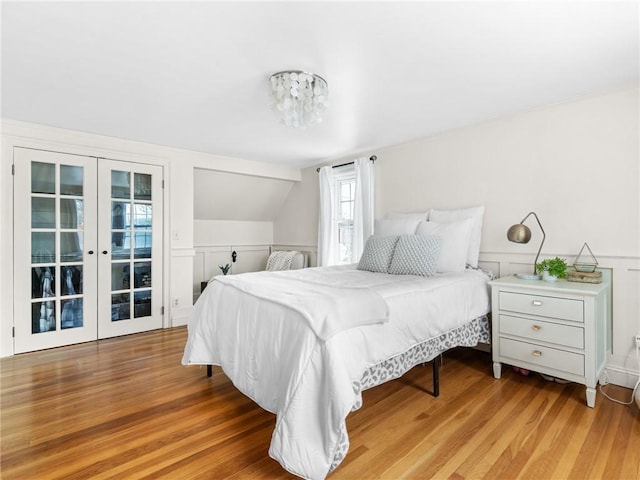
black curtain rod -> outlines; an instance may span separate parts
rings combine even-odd
[[[337,168],[354,164],[354,162],[352,161],[350,162],[349,162],[333,166],[331,167],[333,168]],[[373,162],[374,162],[377,160],[377,156],[376,155],[372,155],[369,160]],[[318,172],[319,172],[321,168],[319,167],[315,170]]]

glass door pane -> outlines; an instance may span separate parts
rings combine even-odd
[[[82,244],[84,224],[82,218],[84,174],[84,167],[59,163],[32,162],[31,175],[31,207],[32,292],[37,292],[32,298],[32,334],[48,332],[71,328],[79,328],[83,326],[83,297],[80,285],[83,283],[83,248]],[[45,173],[48,177],[42,178]]]
[[[151,316],[152,312],[151,287],[151,252],[153,232],[152,177],[148,174],[111,170],[111,249],[111,321],[119,321]],[[129,178],[134,178],[135,189],[129,188]],[[125,198],[125,192],[129,197]]]
[[[84,271],[83,267],[84,213],[84,188],[84,167],[60,164],[60,202],[59,206],[60,216],[60,251],[61,319],[60,324],[62,329],[79,328],[84,326],[84,295],[82,289]]]

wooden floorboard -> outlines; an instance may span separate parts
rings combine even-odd
[[[9,357],[1,360],[0,389],[0,475],[3,480],[58,479],[294,479],[267,455],[275,418],[239,392],[216,366],[213,378],[207,378],[205,367],[182,366],[180,362],[186,338],[186,328],[174,328]],[[492,379],[490,354],[472,349],[461,349],[446,353],[441,372],[441,396],[431,397],[431,367],[416,366],[402,378],[363,392],[364,406],[347,418],[351,446],[344,463],[327,478],[335,480],[390,479],[640,479],[640,409],[617,404],[598,394],[595,408],[586,408],[583,385],[550,383],[535,374],[524,377],[505,367],[502,380]],[[607,385],[610,395],[627,400],[631,390]]]

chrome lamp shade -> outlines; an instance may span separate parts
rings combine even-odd
[[[521,222],[510,227],[507,233],[508,240],[515,243],[524,244],[528,243],[531,238],[531,230],[523,223],[532,215],[534,216],[542,232],[543,236],[533,266],[533,275],[520,275],[524,278],[540,278],[536,273],[536,266],[543,245],[546,237],[545,232],[535,212],[529,212]]]
[[[520,223],[511,226],[507,233],[507,237],[509,241],[516,243],[525,244],[529,242],[531,238],[531,230],[527,226]]]

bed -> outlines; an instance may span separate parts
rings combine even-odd
[[[300,477],[319,480],[335,469],[345,457],[349,444],[345,421],[348,414],[362,405],[361,391],[400,376],[417,364],[429,361],[450,348],[490,342],[488,319],[490,300],[488,283],[490,275],[476,268],[427,276],[399,275],[358,269],[355,265],[276,272],[264,272],[217,278],[209,284],[196,304],[188,326],[189,334],[183,358],[183,364],[219,365],[238,389],[277,418],[268,454],[288,471]]]
[[[368,238],[358,265],[314,268],[290,271],[252,273],[214,279],[197,302],[188,325],[189,334],[182,362],[188,364],[219,365],[238,389],[277,418],[268,454],[297,477],[322,480],[342,462],[348,450],[349,440],[344,419],[362,405],[362,391],[398,377],[416,365],[430,361],[445,351],[458,346],[473,346],[490,341],[489,314],[491,273],[478,268],[483,206],[452,210],[433,210],[415,213],[391,213],[376,223],[375,234]]]

